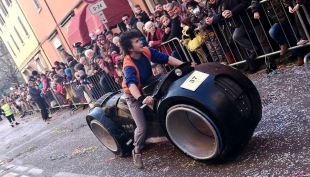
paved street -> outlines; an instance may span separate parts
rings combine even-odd
[[[250,77],[258,88],[263,100],[263,117],[252,139],[247,147],[235,157],[230,157],[226,161],[215,164],[209,164],[197,162],[187,157],[175,148],[168,142],[164,142],[151,146],[144,154],[145,170],[134,170],[131,157],[123,158],[117,158],[104,147],[100,143],[92,133],[86,124],[85,120],[88,110],[79,109],[73,116],[66,110],[54,114],[50,124],[45,123],[36,115],[17,120],[22,123],[17,127],[11,128],[7,120],[0,121],[0,177],[30,177],[34,176],[47,177],[74,177],[129,176],[253,176],[310,176],[310,112],[309,108],[310,102],[310,77],[300,68],[295,67],[282,70],[277,74],[271,74],[268,79],[263,71]]]

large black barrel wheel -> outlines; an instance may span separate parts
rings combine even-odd
[[[166,119],[166,128],[169,138],[175,146],[188,156],[197,160],[206,161],[218,159],[222,155],[220,154],[222,147],[222,137],[219,130],[215,124],[210,117],[203,112],[196,108],[192,106],[184,104],[178,104],[168,109]]]
[[[126,156],[130,153],[133,148],[132,146],[132,142],[131,138],[128,142],[128,139],[123,130],[118,127],[112,120],[108,119],[104,120],[104,125],[99,121],[95,119],[94,119],[90,121],[90,126],[93,132],[97,138],[105,147],[116,155],[122,157],[122,156]]]

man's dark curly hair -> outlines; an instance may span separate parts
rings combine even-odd
[[[132,47],[132,42],[131,40],[135,38],[140,38],[140,34],[139,31],[135,30],[131,30],[133,31],[127,31],[123,33],[120,37],[119,42],[125,54],[129,55],[130,53],[129,48],[130,50],[133,46]]]

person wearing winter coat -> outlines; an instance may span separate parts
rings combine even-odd
[[[146,12],[141,9],[140,5],[135,5],[135,9],[134,7],[135,13],[135,18],[140,22],[144,23],[144,24],[149,21],[150,21],[150,19]]]
[[[211,26],[206,24],[205,21],[209,14],[211,17],[211,13],[209,13],[208,8],[199,6],[199,4],[195,1],[191,1],[187,3],[187,8],[190,14],[190,20],[189,24],[192,23],[196,23],[200,25],[200,28],[203,32],[204,37],[203,39],[206,46],[209,52],[213,62],[220,62],[226,64],[227,64],[226,55],[225,57],[224,46],[223,48],[220,40],[224,41],[223,40],[223,39],[219,32],[217,32],[213,29],[219,29],[215,26],[212,28]],[[207,62],[207,57],[203,57],[205,58],[203,62]],[[192,37],[193,39],[193,34]]]
[[[72,57],[67,57],[66,60],[67,58],[67,62],[69,67],[71,71],[71,73],[73,77],[72,79],[75,79],[74,76],[75,71],[74,68],[77,63],[78,65],[78,62]]]
[[[35,88],[34,81],[35,81],[34,78],[30,78],[28,82],[29,89],[28,87],[29,93],[34,102],[39,106],[43,120],[48,123],[50,123],[49,122],[51,118],[48,113],[45,101],[41,96],[41,90]]]
[[[307,37],[302,25],[298,16],[296,12],[301,8],[301,5],[303,5],[309,14],[310,12],[310,1],[308,0],[296,0],[296,5],[294,6],[292,2],[292,0],[282,0],[284,5],[288,8],[290,13],[294,13],[295,20],[298,31],[301,38],[299,42],[297,42],[297,45],[303,45],[309,42],[309,39]]]
[[[288,58],[288,53],[289,55],[288,49],[289,45],[288,44],[289,42],[290,46],[294,46],[298,43],[295,37],[294,32],[289,22],[288,16],[286,15],[281,3],[281,0],[272,0],[265,2],[262,4],[264,7],[270,20],[273,24],[273,25],[269,31],[270,36],[280,45],[280,61],[285,59]],[[303,64],[303,57],[304,55],[302,50],[298,48],[294,50],[297,56],[298,60],[296,64],[298,66],[304,65]],[[252,4],[254,6],[253,8],[258,6],[259,4],[258,0],[254,0]],[[257,13],[256,16],[259,16],[259,13]]]
[[[164,32],[161,39],[163,41],[161,42],[166,42],[174,38],[176,38],[181,39],[182,35],[182,31],[180,19],[177,16],[171,19],[171,18],[165,15],[163,15],[160,20],[163,26],[163,32]],[[175,58],[180,59],[184,58],[184,54],[182,52],[181,47],[179,41],[173,40],[173,42],[171,43],[169,43],[169,47],[172,51],[171,56],[173,56]]]
[[[163,32],[161,28],[157,28],[153,22],[150,21],[146,23],[145,26],[147,33],[147,38],[148,46],[154,48],[162,44],[161,35],[162,37]],[[162,74],[162,73],[166,73],[166,71],[163,65],[159,64],[152,63],[152,67],[153,75]],[[159,49],[161,52],[166,54],[171,55],[171,50],[169,50],[169,46],[165,45],[162,45]]]

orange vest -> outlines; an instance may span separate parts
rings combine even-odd
[[[138,69],[134,63],[129,55],[127,55],[124,57],[123,64],[123,73],[125,68],[126,67],[130,66],[133,67],[136,71],[136,75],[138,82],[138,86],[137,86],[139,90],[141,89],[142,85],[140,83],[140,74]],[[146,47],[144,47],[143,50],[143,54],[151,63],[151,54],[150,50]],[[127,87],[125,78],[124,78],[122,83],[122,87],[125,93],[130,94],[131,94],[131,93],[128,87]]]

